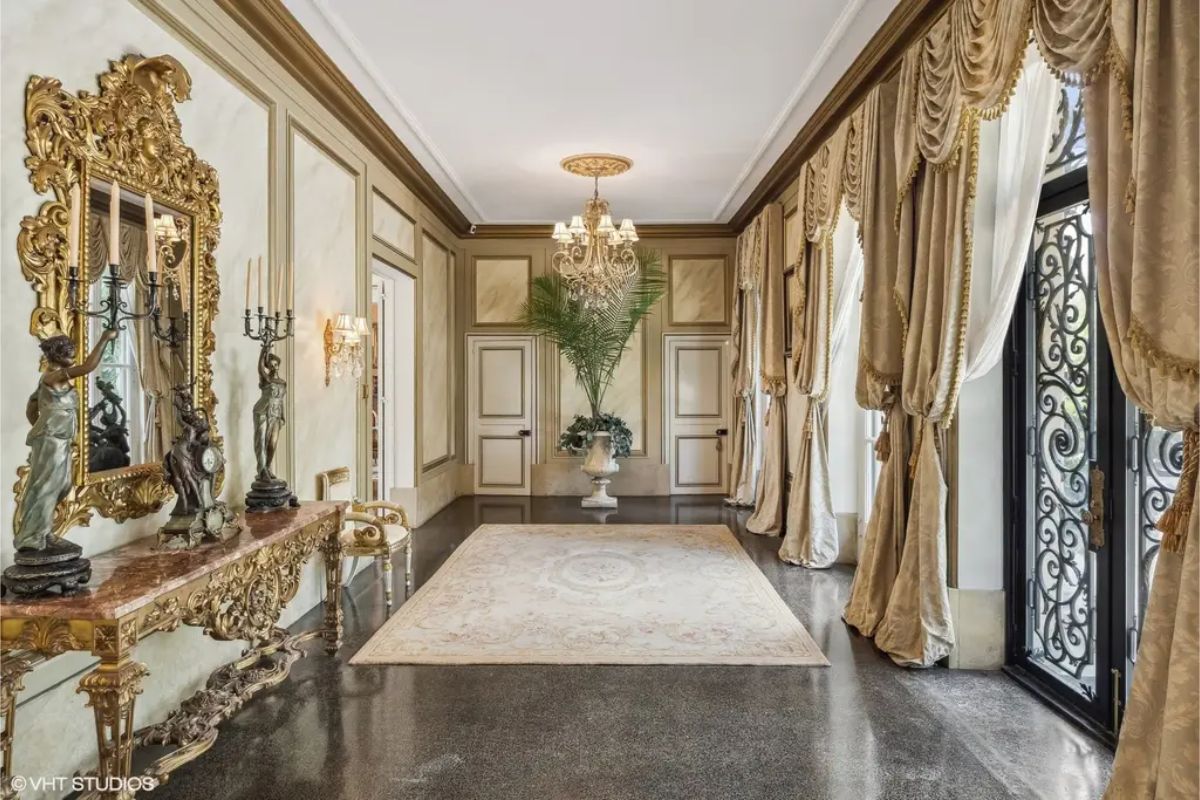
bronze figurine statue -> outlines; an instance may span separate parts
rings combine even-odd
[[[15,563],[3,572],[2,587],[22,596],[44,594],[56,586],[63,594],[73,593],[92,576],[90,562],[81,557],[82,547],[52,534],[56,506],[70,491],[72,484],[72,446],[77,432],[79,400],[73,381],[94,371],[99,366],[105,347],[119,334],[108,328],[82,363],[75,363],[76,346],[70,337],[61,334],[49,337],[39,344],[47,362],[36,391],[27,402],[26,415],[32,427],[26,439],[30,449],[26,492],[22,493],[14,519]]]
[[[235,522],[236,517],[226,504],[216,499],[214,489],[215,478],[224,464],[223,454],[211,441],[209,420],[204,411],[194,407],[189,386],[185,384],[174,388],[174,404],[180,430],[163,461],[164,477],[177,494],[177,501],[169,520],[159,532],[159,545],[165,549],[190,549],[206,538],[222,540],[235,534],[239,529]]]
[[[273,473],[273,464],[280,432],[285,422],[284,408],[288,383],[279,375],[280,358],[271,351],[270,345],[265,343],[261,348],[258,364],[260,395],[253,408],[254,434],[254,445],[257,470],[256,477],[246,498],[247,512],[262,512],[298,506],[298,500],[283,481]]]

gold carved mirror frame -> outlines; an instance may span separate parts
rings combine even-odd
[[[23,273],[38,298],[30,319],[30,333],[39,340],[62,333],[74,339],[80,359],[88,353],[88,319],[68,306],[68,254],[69,192],[78,183],[86,210],[91,178],[115,179],[123,186],[192,215],[191,247],[186,249],[191,306],[188,336],[188,364],[194,406],[208,413],[214,444],[221,445],[213,411],[217,402],[212,389],[213,320],[218,308],[219,284],[214,253],[219,240],[220,211],[217,172],[184,143],[175,104],[189,99],[192,78],[174,57],[131,54],[109,64],[109,70],[99,76],[100,94],[81,91],[75,96],[63,90],[59,79],[32,75],[27,84],[25,111],[27,155],[25,161],[33,188],[40,194],[52,193],[33,216],[24,216],[16,244]],[[93,511],[119,522],[158,511],[174,493],[164,479],[161,463],[142,463],[98,473],[88,472],[88,377],[75,379],[80,418],[72,451],[72,488],[56,508],[53,533],[60,536],[74,525],[89,525]],[[20,466],[15,491],[19,503],[28,481],[29,466]],[[87,261],[87,247],[81,247],[81,261]],[[80,264],[80,274],[88,276],[87,264]]]

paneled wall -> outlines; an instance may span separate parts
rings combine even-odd
[[[240,335],[246,261],[261,255],[269,265],[295,264],[296,339],[281,351],[290,385],[288,416],[278,467],[303,499],[315,497],[317,471],[350,466],[364,495],[367,452],[365,395],[351,380],[324,385],[322,334],[326,320],[340,312],[366,314],[369,258],[379,257],[417,278],[421,292],[423,241],[432,236],[443,246],[435,263],[444,325],[418,328],[417,350],[437,349],[443,400],[419,406],[418,416],[436,407],[441,463],[423,470],[416,464],[417,486],[401,493],[419,522],[458,494],[459,410],[455,390],[461,371],[461,324],[451,299],[457,283],[453,273],[464,261],[457,238],[335,118],[309,96],[240,29],[211,4],[178,0],[30,0],[5,5],[0,50],[0,156],[4,161],[0,228],[10,240],[0,253],[0,331],[5,347],[5,377],[0,406],[0,496],[4,520],[12,520],[15,471],[26,459],[24,404],[37,379],[38,347],[27,326],[35,297],[21,273],[14,244],[22,216],[34,213],[41,201],[27,179],[23,102],[26,81],[33,74],[58,77],[67,91],[98,91],[96,76],[127,52],[174,55],[193,77],[191,99],[178,106],[185,140],[218,171],[223,217],[220,243],[216,251],[222,298],[215,324],[214,383],[217,425],[225,438],[228,469],[224,499],[239,505],[253,473],[250,409],[257,397],[256,347]],[[22,723],[13,766],[20,775],[68,775],[96,764],[94,725],[75,687],[90,658],[68,654],[39,667],[27,679],[18,716]],[[240,644],[203,641],[200,632],[186,628],[148,638],[137,651],[151,671],[137,705],[138,726],[162,719],[179,700],[201,686],[211,670],[240,653]],[[68,535],[90,556],[151,533],[164,521],[166,512],[120,524],[99,517]],[[318,565],[312,564],[283,622],[290,623],[320,600]],[[0,547],[6,564],[12,544],[7,523]]]
[[[668,278],[668,293],[633,338],[604,400],[604,410],[624,418],[633,433],[633,455],[623,463],[611,486],[615,495],[667,494],[669,485],[662,444],[662,336],[667,333],[729,333],[735,240],[731,238],[689,239],[644,239],[641,245],[658,251]],[[464,334],[519,332],[519,308],[528,295],[529,280],[552,269],[553,242],[547,238],[487,239],[464,238],[467,266],[459,297],[460,316],[467,321]],[[581,460],[557,449],[558,437],[576,415],[591,413],[570,367],[549,343],[541,342],[537,378],[537,444],[533,474],[533,494],[585,494],[586,477],[577,470]]]

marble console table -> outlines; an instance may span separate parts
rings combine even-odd
[[[216,738],[216,724],[231,715],[252,694],[285,678],[302,642],[321,637],[329,654],[337,651],[342,637],[340,529],[346,504],[334,502],[304,503],[297,509],[243,517],[244,531],[225,542],[207,543],[191,551],[158,551],[154,534],[91,559],[94,574],[87,588],[74,595],[34,600],[7,598],[0,602],[0,652],[6,653],[0,681],[0,713],[4,713],[2,793],[11,797],[11,751],[16,697],[24,675],[36,661],[70,651],[86,651],[99,658],[99,665],[81,679],[78,691],[86,693],[95,718],[99,756],[97,775],[101,787],[117,784],[109,778],[130,778],[132,753],[136,744],[172,745],[177,749],[157,760],[145,775],[164,781],[173,769],[205,752]],[[190,698],[164,722],[139,731],[133,731],[134,701],[149,670],[133,658],[138,641],[157,632],[177,629],[181,624],[200,627],[212,639],[248,641],[246,656],[212,673],[207,688]],[[276,625],[284,607],[297,593],[303,565],[319,550],[324,556],[326,590],[323,627],[292,636]],[[105,791],[104,798],[130,795]]]

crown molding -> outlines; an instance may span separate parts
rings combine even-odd
[[[901,0],[896,7],[790,143],[731,218],[730,225],[735,230],[742,230],[765,204],[776,198],[797,177],[800,168],[834,132],[838,126],[865,98],[871,89],[898,67],[907,48],[928,30],[954,0]]]
[[[729,238],[737,236],[737,230],[731,225],[723,223],[679,223],[675,224],[637,224],[637,231],[641,239],[723,238]],[[480,224],[475,227],[470,237],[476,239],[549,239],[554,227],[548,224]]]
[[[305,89],[360,140],[374,156],[396,175],[445,226],[458,235],[467,235],[471,222],[353,84],[279,0],[216,0],[216,5],[241,27]]]

